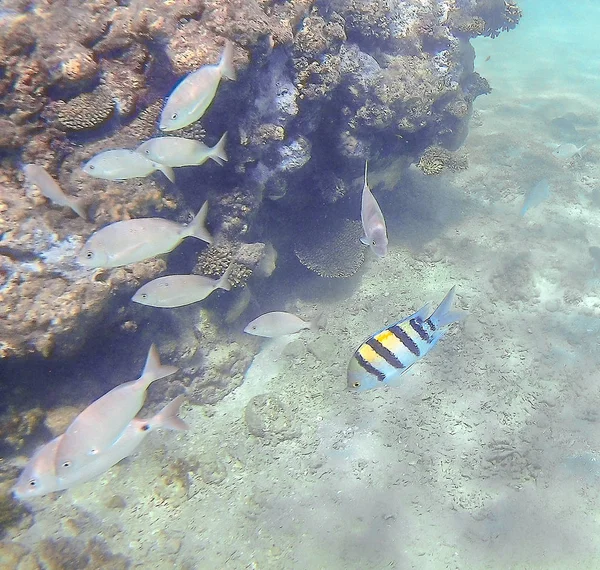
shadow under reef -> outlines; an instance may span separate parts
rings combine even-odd
[[[159,318],[145,319],[134,313],[135,309],[123,308],[124,299],[115,299],[114,306],[119,313],[119,319],[98,331],[87,331],[85,340],[78,351],[67,357],[43,357],[37,354],[26,357],[0,360],[0,459],[29,448],[31,443],[37,444],[48,439],[50,434],[45,432],[44,423],[49,411],[72,406],[78,408],[87,405],[121,383],[136,379],[141,375],[150,345],[181,337],[181,323],[172,318]],[[168,362],[169,356],[165,354],[160,356],[164,362]]]

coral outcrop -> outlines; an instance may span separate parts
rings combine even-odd
[[[375,160],[395,155],[403,164],[414,162],[428,174],[467,166],[455,152],[466,138],[474,98],[490,90],[486,80],[474,72],[471,38],[513,29],[522,13],[512,0],[457,1],[453,0],[333,0],[323,5],[313,0],[206,0],[124,3],[101,0],[78,3],[34,1],[8,9],[0,22],[0,102],[4,111],[0,127],[0,301],[7,310],[0,314],[0,356],[69,352],[78,348],[92,325],[114,314],[115,293],[125,293],[167,268],[163,259],[89,274],[72,263],[78,249],[93,231],[108,223],[132,217],[159,215],[186,222],[206,198],[210,202],[208,226],[218,239],[200,258],[199,272],[217,276],[235,256],[234,284],[241,286],[255,269],[255,261],[241,258],[240,250],[272,242],[281,253],[323,274],[350,275],[362,263],[358,249],[352,265],[335,266],[310,246],[285,238],[281,219],[289,220],[288,227],[298,227],[324,204],[340,220],[347,218],[349,201],[358,199],[359,187],[353,182],[366,159]],[[238,81],[221,83],[217,97],[201,121],[176,135],[211,138],[227,131],[229,161],[224,168],[209,162],[198,170],[178,169],[174,188],[159,174],[122,183],[91,179],[81,172],[81,164],[97,153],[110,148],[133,148],[156,133],[162,101],[186,73],[219,60],[225,38],[233,41]],[[89,224],[58,208],[32,202],[25,194],[18,166],[25,162],[41,163],[68,193],[81,197],[91,206]],[[186,261],[191,270],[200,247]]]
[[[337,278],[343,278],[352,276],[358,271],[365,259],[365,249],[359,240],[363,233],[361,224],[356,221],[344,219],[331,221],[325,218],[312,223],[307,232],[299,237],[294,248],[294,253],[302,264],[322,277]]]

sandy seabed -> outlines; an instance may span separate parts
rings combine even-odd
[[[385,259],[369,258],[363,274],[349,285],[314,279],[300,300],[287,306],[305,315],[324,310],[328,325],[318,333],[305,331],[292,338],[264,342],[242,386],[212,408],[185,407],[183,415],[192,428],[184,434],[165,433],[150,436],[136,456],[121,463],[99,479],[69,491],[32,502],[36,524],[15,539],[30,547],[43,537],[76,536],[81,540],[100,535],[111,551],[129,556],[133,568],[174,569],[458,569],[592,569],[600,567],[599,479],[600,400],[599,381],[600,281],[587,247],[600,244],[600,157],[599,128],[589,123],[580,130],[591,142],[581,156],[561,163],[552,156],[553,145],[561,143],[550,127],[552,120],[573,112],[579,120],[598,115],[597,101],[550,83],[541,97],[507,89],[478,100],[465,147],[471,167],[465,172],[432,178],[411,169],[381,201],[388,223],[391,250]],[[354,395],[346,391],[346,367],[353,350],[368,335],[413,312],[429,300],[437,304],[452,285],[456,285],[458,307],[470,313],[467,322],[453,326],[445,339],[410,371],[403,386]],[[250,436],[244,413],[252,396],[271,396],[273,437]],[[522,217],[518,216],[525,191],[545,177],[550,183],[551,197]],[[495,54],[485,65],[492,66],[502,54]]]

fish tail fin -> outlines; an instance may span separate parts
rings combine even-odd
[[[321,329],[325,328],[326,324],[326,316],[322,310],[315,318],[310,321],[309,327],[312,332],[317,332]]]
[[[210,158],[218,164],[222,166],[228,159],[226,152],[225,145],[226,145],[227,131],[222,136],[218,142],[211,150]]]
[[[224,48],[219,65],[219,68],[222,76],[226,77],[227,79],[234,80],[236,79],[236,72],[233,63],[233,54],[234,56],[233,43],[226,39]]]
[[[231,290],[231,283],[229,279],[233,270],[234,262],[232,261],[227,268],[225,272],[217,282],[216,287],[222,289],[229,291]]]
[[[155,163],[158,170],[159,170],[168,178],[170,182],[175,183],[175,176],[172,167],[158,163]]]
[[[186,399],[184,395],[180,395],[169,403],[152,418],[151,423],[156,427],[180,431],[184,431],[189,429],[188,424],[179,417],[180,409],[181,406]]]
[[[82,198],[73,198],[71,205],[72,210],[83,219],[87,221],[89,220],[88,213],[88,206],[87,201]]]
[[[152,344],[149,350],[143,372],[141,377],[146,385],[148,385],[157,380],[173,374],[178,371],[178,368],[170,365],[165,365],[161,364],[159,354],[155,344]]]
[[[208,210],[208,201],[205,201],[201,208],[187,228],[187,234],[210,244],[213,242],[213,238],[208,231],[205,226]]]
[[[455,322],[461,321],[465,319],[467,315],[466,311],[456,310],[451,310],[455,295],[455,287],[453,286],[442,301],[429,318],[435,324],[436,328],[443,328]]]

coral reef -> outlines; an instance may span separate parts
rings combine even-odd
[[[457,154],[438,146],[431,146],[424,150],[416,166],[426,175],[436,175],[440,174],[446,169],[453,171],[458,171],[468,169],[468,161],[466,156]]]
[[[300,235],[294,249],[294,253],[302,264],[322,277],[337,278],[349,277],[355,274],[364,262],[365,250],[359,239],[363,234],[361,223],[355,221],[344,219],[333,221],[329,219],[319,219],[302,235]]]
[[[158,214],[185,222],[206,198],[210,201],[209,225],[217,241],[200,256],[196,271],[216,277],[234,259],[234,286],[242,286],[255,272],[263,243],[274,241],[269,208],[275,204],[282,217],[300,223],[324,203],[340,210],[331,217],[343,220],[342,206],[360,190],[351,182],[366,158],[391,155],[417,163],[427,173],[466,168],[466,162],[454,154],[466,137],[474,98],[490,91],[486,80],[474,72],[471,38],[514,28],[522,13],[512,0],[450,1],[333,0],[325,6],[313,0],[194,0],[187,2],[112,3],[98,0],[82,3],[51,3],[35,0],[7,11],[0,21],[0,102],[4,111],[0,124],[0,234],[0,301],[7,310],[0,317],[0,356],[21,356],[31,352],[67,354],[78,347],[95,323],[119,320],[114,310],[117,296],[166,269],[162,259],[90,275],[73,264],[74,255],[91,232],[105,224],[132,217]],[[204,165],[206,176],[191,175],[189,168],[177,173],[177,187],[166,185],[161,175],[118,183],[88,178],[81,172],[81,163],[107,148],[132,148],[155,134],[163,99],[184,74],[219,60],[225,38],[233,41],[238,82],[224,82],[205,118],[174,135],[198,138],[228,131],[228,166]],[[281,240],[307,267],[327,276],[349,276],[361,266],[363,253],[353,241],[351,225],[297,246]],[[24,194],[19,164],[26,162],[42,164],[67,192],[90,203],[90,224],[63,211],[34,203]],[[324,251],[329,242],[336,244],[336,264]]]
[[[114,109],[114,102],[111,94],[108,90],[100,88],[90,93],[84,93],[77,96],[59,107],[57,114],[57,119],[60,126],[73,131],[92,129],[100,126],[111,117]]]
[[[17,450],[23,446],[27,438],[35,432],[41,425],[46,412],[39,408],[34,408],[27,411],[18,411],[11,408],[0,416],[0,444],[7,445]]]
[[[235,243],[224,241],[212,245],[200,253],[194,273],[218,278],[222,276],[229,265],[233,264],[232,270],[230,274],[229,281],[232,287],[243,287],[254,272],[260,265],[266,253],[266,246],[262,243],[249,244],[245,243]]]

